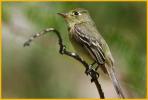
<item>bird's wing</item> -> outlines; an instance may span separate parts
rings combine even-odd
[[[87,49],[91,56],[93,56],[93,57],[97,62],[99,64],[104,64],[105,62],[105,56],[102,48],[99,42],[99,39],[98,41],[94,35],[93,37],[93,34],[91,30],[92,29],[88,29],[91,28],[86,26],[88,25],[84,25],[78,24],[74,26],[74,32],[77,34],[73,34],[75,39]]]
[[[101,40],[96,40],[99,38],[97,37],[96,39],[97,34],[96,36],[97,33],[93,33],[92,34],[93,30],[92,28],[91,30],[89,25],[82,24],[84,25],[78,24],[74,26],[74,28],[75,34],[73,34],[75,39],[81,44],[85,46],[83,47],[86,47],[90,54],[91,55],[94,57],[98,64],[103,64],[109,59],[105,59],[105,55],[103,49],[103,47],[100,41]],[[108,65],[110,66],[100,67],[103,68],[105,70],[105,74],[107,70],[107,73],[113,82],[114,86],[116,90],[116,91],[120,97],[124,98],[124,95],[121,89],[117,79],[115,75],[115,73],[113,69],[113,66],[112,65]]]
[[[97,32],[98,34],[97,30],[90,25],[89,24],[85,24],[81,25],[82,24],[78,24],[74,26],[74,28],[75,34],[73,34],[75,39],[80,43],[86,47],[90,54],[91,55],[94,57],[98,64],[103,64],[109,60],[111,60],[106,57],[105,56],[105,51],[103,51],[103,48],[109,49],[106,43],[103,47],[103,44],[102,43],[99,39],[99,35],[98,37]],[[113,70],[113,65],[109,63],[109,66],[101,67],[101,68],[105,69],[105,73],[106,71],[107,73],[113,82],[114,86],[116,91],[120,97],[124,98],[124,95],[121,89],[117,79],[115,75],[114,68]]]

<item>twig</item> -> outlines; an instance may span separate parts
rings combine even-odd
[[[82,63],[86,69],[85,73],[91,77],[91,82],[94,82],[96,86],[101,99],[102,99],[106,98],[104,96],[104,94],[100,84],[98,80],[99,74],[100,73],[98,73],[94,70],[91,68],[90,69],[90,65],[85,62],[80,56],[75,53],[67,51],[66,48],[66,47],[63,43],[62,37],[61,36],[59,32],[60,31],[55,30],[57,29],[52,28],[48,28],[44,30],[39,33],[38,33],[33,36],[27,41],[24,43],[24,46],[29,46],[32,40],[35,38],[47,33],[48,32],[55,32],[58,38],[59,46],[60,46],[59,53],[63,55],[64,54],[73,58]],[[89,71],[89,72],[86,71],[90,70]]]
[[[67,51],[65,45],[63,45],[63,42],[60,34],[57,30],[53,31],[55,32],[59,39],[59,44],[60,48],[59,52],[60,54],[64,54],[68,56],[72,57],[82,63],[86,69],[86,70],[89,69],[89,65],[82,59],[81,58],[80,56],[75,53]],[[99,74],[93,70],[92,69],[90,73],[88,73],[91,77],[91,82],[94,82],[97,88],[98,92],[100,96],[100,98],[103,98],[101,99],[105,98],[104,95],[103,91],[99,82],[98,81],[98,76]]]

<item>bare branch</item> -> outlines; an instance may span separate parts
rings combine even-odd
[[[91,77],[91,82],[94,82],[96,86],[101,99],[104,99],[105,97],[102,89],[100,84],[98,80],[99,76],[99,72],[98,74],[94,69],[90,68],[90,65],[85,62],[80,56],[75,53],[67,51],[66,48],[66,47],[63,43],[62,37],[61,36],[59,32],[60,31],[55,30],[57,29],[52,28],[48,28],[36,34],[31,37],[30,38],[29,40],[24,43],[24,46],[29,46],[30,44],[35,38],[40,37],[40,36],[45,34],[49,32],[55,32],[58,38],[58,42],[60,47],[59,52],[59,53],[63,55],[64,54],[71,57],[75,59],[81,63],[83,64],[86,69],[85,73]],[[89,69],[89,73],[88,71]]]

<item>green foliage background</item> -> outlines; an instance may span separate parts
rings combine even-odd
[[[146,2],[28,2],[24,3],[14,2],[2,2],[2,44],[3,45],[2,52],[2,94],[3,98],[97,98],[98,96],[96,89],[94,85],[90,83],[90,78],[84,74],[84,67],[76,61],[69,57],[60,55],[58,51],[57,37],[52,33],[50,33],[37,39],[32,43],[30,47],[23,48],[23,44],[29,37],[35,33],[40,31],[48,27],[54,27],[60,31],[68,50],[74,51],[68,39],[68,35],[67,28],[66,24],[63,19],[55,13],[62,12],[66,12],[74,8],[78,8],[78,7],[87,9],[90,13],[96,24],[98,29],[109,45],[115,59],[116,67],[116,71],[121,84],[125,93],[128,98],[146,98]],[[116,97],[115,92],[110,89],[112,82],[102,73],[101,79],[101,83],[105,93],[106,97]]]

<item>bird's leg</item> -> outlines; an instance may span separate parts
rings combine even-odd
[[[85,71],[86,75],[88,75],[93,69],[94,71],[93,67],[96,63],[96,61],[91,64],[89,66]]]
[[[92,77],[91,82],[95,82],[93,81],[99,78],[99,73],[95,70],[97,70],[99,66],[98,66],[94,69],[93,67],[96,63],[96,61],[94,62],[91,64],[90,64],[88,68],[86,68],[85,72],[87,76],[88,74]]]

